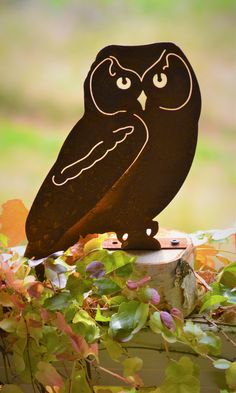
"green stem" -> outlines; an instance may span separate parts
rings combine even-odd
[[[208,324],[210,323],[205,320],[203,320],[207,318],[203,315],[198,315],[200,316],[192,316],[184,319],[187,321],[190,321],[195,322],[201,324],[205,324],[210,325]],[[215,323],[218,329],[220,329],[221,326],[224,326],[234,328],[235,326],[235,325],[222,322],[218,322],[216,321],[213,323]]]
[[[7,364],[5,354],[6,353],[2,352],[3,361],[4,365],[4,369],[5,373],[6,381],[8,384],[10,383],[9,378]]]
[[[132,386],[133,387],[137,386],[132,382],[130,381],[126,378],[105,368],[97,364],[96,367],[100,369],[100,370],[105,372],[111,375],[117,379],[121,380],[123,382]]]
[[[218,330],[226,339],[228,341],[235,347],[236,347],[236,343],[224,332],[224,330],[213,321],[209,319],[205,316],[204,315],[205,320],[210,324],[217,328]]]
[[[9,380],[8,367],[7,362],[8,358],[6,352],[5,344],[2,336],[1,335],[2,346],[0,350],[1,350],[3,359],[5,375],[7,383],[9,384],[10,383]]]
[[[29,365],[30,374],[31,382],[33,389],[34,393],[36,393],[34,381],[34,377],[33,377],[31,361],[30,357],[29,348],[29,341],[30,335],[28,329],[27,322],[23,316],[23,318],[26,328],[27,335],[27,339],[26,346],[27,354]]]
[[[72,387],[74,376],[75,371],[76,367],[76,360],[75,362],[74,360],[72,369],[71,374],[69,380],[69,389],[68,393],[71,393],[72,391]]]
[[[165,339],[163,339],[165,350],[167,358],[170,360],[170,355],[168,345]]]

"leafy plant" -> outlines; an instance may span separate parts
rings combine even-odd
[[[194,363],[186,355],[177,360],[171,359],[168,345],[177,342],[181,342],[192,351],[212,362],[213,367],[224,370],[229,391],[233,392],[236,387],[236,362],[221,358],[221,341],[218,333],[220,329],[219,324],[228,313],[228,319],[235,317],[235,265],[224,257],[223,266],[218,272],[211,267],[211,275],[206,276],[207,268],[198,270],[200,296],[198,308],[201,312],[184,320],[181,310],[174,308],[167,310],[159,309],[160,296],[155,288],[149,287],[150,277],[141,277],[136,273],[135,258],[121,251],[112,252],[102,249],[103,237],[90,237],[82,240],[55,259],[49,257],[39,261],[30,260],[22,257],[16,250],[6,247],[6,243],[2,242],[2,252],[0,256],[0,322],[1,350],[5,368],[6,383],[2,388],[2,393],[23,393],[17,381],[31,384],[34,392],[65,393],[91,393],[95,391],[91,377],[91,368],[107,372],[127,386],[126,392],[133,393],[144,385],[139,373],[143,366],[142,358],[131,356],[126,346],[142,329],[150,329],[155,334],[161,335],[169,362],[165,372],[165,378],[158,388],[152,389],[152,393],[181,392],[190,391],[196,393],[200,392],[199,371]],[[106,349],[109,356],[121,364],[123,371],[122,375],[102,367],[99,362],[99,353],[102,348]],[[39,262],[44,269],[44,281],[39,281],[35,269]],[[202,328],[204,323],[214,327],[214,332]],[[199,245],[197,261],[202,260]],[[231,340],[232,345],[236,345],[223,330],[224,335]],[[207,292],[202,295],[201,286]],[[206,247],[204,247],[204,259],[206,256]],[[213,244],[209,243],[211,253]],[[214,282],[210,282],[214,273]],[[203,323],[198,323],[201,316]]]

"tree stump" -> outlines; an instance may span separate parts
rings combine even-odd
[[[190,238],[184,237],[163,237],[157,237],[162,247],[159,251],[136,250],[126,250],[126,253],[137,256],[136,265],[141,276],[151,276],[150,286],[157,289],[161,297],[161,301],[157,308],[164,309],[168,309],[176,307],[183,311],[184,316],[189,315],[193,310],[197,301],[197,284],[193,270],[194,256],[193,251],[194,249]],[[115,238],[109,238],[103,243],[103,247],[111,250],[120,249],[121,243]]]

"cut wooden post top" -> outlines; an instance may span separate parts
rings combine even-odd
[[[157,238],[161,245],[161,250],[125,250],[128,254],[136,256],[136,275],[138,271],[141,276],[150,276],[149,285],[157,289],[161,297],[161,301],[157,308],[161,309],[170,309],[176,307],[181,310],[185,316],[189,315],[193,310],[197,302],[197,285],[195,276],[193,271],[194,263],[194,248],[190,237],[181,237],[166,236]],[[104,248],[115,251],[121,249],[121,244],[117,238],[107,238],[103,244]]]

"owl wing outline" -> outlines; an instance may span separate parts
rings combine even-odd
[[[52,175],[52,181],[54,185],[59,187],[64,185],[69,181],[74,179],[80,176],[84,172],[92,168],[98,162],[102,160],[112,151],[120,144],[124,142],[128,136],[132,134],[134,130],[134,126],[124,126],[116,129],[109,133],[108,138],[105,138],[97,143],[83,156],[70,164],[67,165],[61,170],[59,175]]]
[[[65,249],[77,241],[80,235],[84,233],[84,227],[76,230],[71,236],[70,231],[85,218],[114,185],[135,163],[148,142],[148,130],[143,120],[136,115],[121,114],[112,120],[110,130],[107,124],[98,119],[95,133],[88,133],[95,120],[84,116],[74,127],[66,139],[55,163],[46,177],[33,203],[26,221],[26,232],[29,243],[26,252],[26,256],[40,258],[60,249]],[[60,185],[58,186],[53,183],[53,175],[55,181]]]

